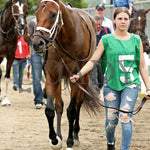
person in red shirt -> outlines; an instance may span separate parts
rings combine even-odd
[[[12,65],[13,71],[13,85],[14,83],[13,88],[16,92],[18,88],[20,92],[22,90],[22,87],[23,73],[25,66],[27,57],[29,60],[30,58],[30,54],[28,48],[28,43],[24,41],[24,40],[23,36],[19,36],[17,44],[17,48],[15,54],[15,58]]]

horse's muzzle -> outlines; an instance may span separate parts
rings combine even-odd
[[[43,53],[44,52],[45,42],[42,38],[36,37],[34,37],[33,40],[32,44],[33,44],[34,51],[38,53]]]

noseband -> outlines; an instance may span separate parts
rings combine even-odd
[[[56,37],[59,27],[60,23],[62,27],[63,25],[63,21],[62,14],[60,9],[60,5],[53,0],[42,0],[41,3],[44,2],[53,2],[56,6],[57,4],[58,9],[58,13],[57,14],[56,19],[51,29],[48,29],[44,27],[37,26],[36,29],[38,31],[40,31],[40,33],[35,33],[34,36],[39,36],[45,40],[52,43]],[[46,37],[43,31],[47,32],[49,35],[48,39],[47,36]]]

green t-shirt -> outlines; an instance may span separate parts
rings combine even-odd
[[[115,90],[119,91],[130,85],[135,84],[139,85],[140,83],[139,75],[140,55],[140,38],[138,35],[132,34],[131,33],[131,38],[128,40],[120,40],[115,38],[113,34],[108,34],[104,36],[103,35],[102,40],[104,47],[105,50],[102,56],[102,66],[103,74],[106,70],[107,83],[109,87]]]

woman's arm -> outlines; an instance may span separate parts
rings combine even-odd
[[[129,10],[130,16],[132,13],[132,11],[133,3],[129,2]]]
[[[149,78],[148,69],[145,62],[143,51],[143,46],[141,41],[140,44],[140,73],[144,83],[147,90],[146,95],[150,95],[150,83]]]
[[[74,75],[71,77],[70,78],[71,82],[75,83],[78,79],[79,80],[80,77],[83,76],[92,70],[94,66],[100,58],[102,55],[104,51],[104,47],[102,41],[102,39],[101,39],[94,53],[89,61],[84,65],[80,71],[81,72],[79,72],[75,75]]]

